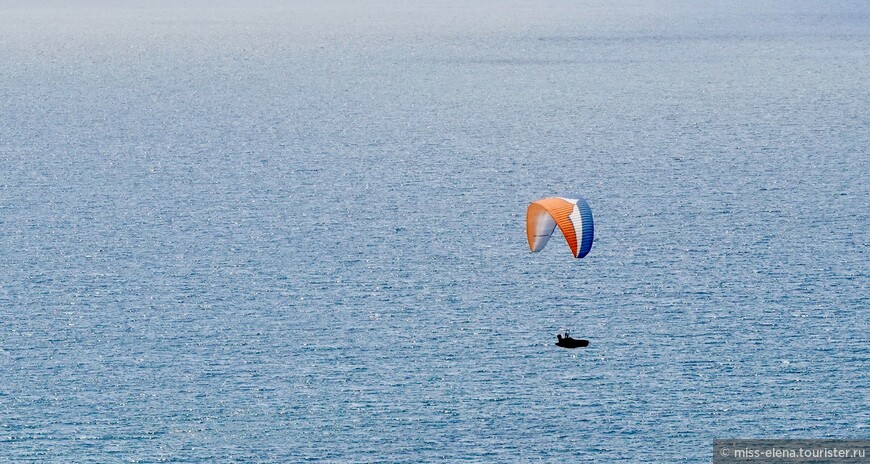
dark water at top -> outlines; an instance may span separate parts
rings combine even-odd
[[[225,462],[230,461],[709,462],[713,438],[868,437],[870,177],[870,5],[865,2],[540,2],[336,2],[209,4],[87,4],[0,5],[0,459],[21,462]],[[576,262],[559,238],[538,254],[527,253],[523,216],[529,200],[573,192],[585,194],[596,217],[596,242],[588,258]],[[554,333],[564,327],[593,342],[587,350],[554,348]]]

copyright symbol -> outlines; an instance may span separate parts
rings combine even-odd
[[[721,456],[726,457],[728,456],[728,449],[726,448],[722,448],[720,451]]]

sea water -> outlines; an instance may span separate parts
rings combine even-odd
[[[377,1],[267,2],[3,2],[0,6],[0,460],[25,462],[709,462],[713,438],[867,438],[870,418],[868,247],[870,240],[870,5],[865,1],[661,2]],[[526,205],[537,198],[573,193],[585,195],[594,213],[596,241],[588,257],[575,261],[559,235],[541,253],[529,254],[524,231]],[[557,330],[592,341],[585,350],[555,348]]]

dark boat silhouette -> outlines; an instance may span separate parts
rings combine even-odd
[[[566,334],[564,337],[560,334],[557,334],[557,340],[556,345],[560,347],[567,348],[576,348],[585,347],[589,345],[589,341],[582,339],[575,339]]]

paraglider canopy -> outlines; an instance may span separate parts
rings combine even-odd
[[[575,258],[583,258],[588,254],[592,246],[594,231],[592,213],[585,199],[579,195],[573,195],[569,197],[553,197],[541,199],[533,202],[527,208],[527,236],[531,252],[537,252],[545,248],[557,225],[565,238]]]

